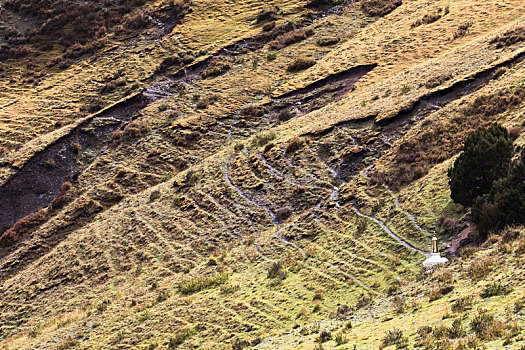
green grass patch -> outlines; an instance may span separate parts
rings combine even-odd
[[[180,293],[185,295],[194,293],[210,288],[224,284],[229,279],[229,275],[226,273],[220,273],[210,277],[205,277],[197,278],[184,282],[179,285],[178,289]]]

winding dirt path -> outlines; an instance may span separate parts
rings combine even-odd
[[[354,275],[342,270],[337,266],[329,262],[319,260],[312,257],[308,257],[303,250],[295,243],[288,240],[281,236],[280,232],[286,228],[277,220],[275,215],[268,205],[262,204],[255,200],[231,182],[229,176],[228,165],[231,157],[231,153],[227,159],[223,168],[225,181],[232,189],[244,199],[256,206],[265,210],[270,217],[271,221],[276,225],[278,229],[274,234],[277,239],[286,245],[291,245],[301,253],[304,259],[308,259],[327,266],[334,269],[347,278],[352,280],[369,292],[377,293],[375,291]],[[255,247],[258,253],[266,260],[272,260],[261,253],[256,245]],[[277,174],[274,172],[269,172],[272,174]],[[312,269],[316,270],[315,268],[311,267]]]

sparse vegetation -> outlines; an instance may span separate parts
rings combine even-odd
[[[416,27],[426,24],[434,23],[449,13],[449,7],[444,7],[446,8],[440,8],[436,11],[432,13],[426,14],[420,19],[413,23],[412,26],[413,28]]]
[[[228,273],[220,273],[213,276],[207,277],[200,277],[189,280],[180,284],[178,289],[181,294],[191,294],[199,292],[203,290],[221,285],[228,281],[229,277]]]
[[[389,330],[385,335],[382,340],[382,346],[384,347],[392,345],[396,345],[397,348],[403,348],[407,346],[408,346],[408,338],[406,338],[403,334],[403,332],[397,329],[392,329],[394,330]]]
[[[184,328],[180,330],[177,333],[169,339],[168,345],[168,349],[176,349],[179,345],[183,344],[186,340],[196,334],[196,332],[195,328]]]
[[[66,43],[59,36],[78,31],[69,20],[57,26],[45,48],[26,38],[40,33],[41,20],[3,6],[0,10],[0,72],[3,90],[0,99],[0,232],[5,231],[0,241],[0,347],[24,349],[49,347],[166,349],[171,348],[278,349],[292,347],[349,349],[374,348],[462,349],[523,347],[524,303],[520,268],[525,252],[521,213],[523,126],[522,82],[525,70],[519,43],[510,32],[519,27],[520,0],[499,1],[409,2],[389,1],[221,2],[198,3],[184,20],[176,8],[182,0],[162,0],[136,5],[118,0],[64,4],[64,0],[5,0],[25,5],[44,4],[51,15],[61,3],[66,17],[70,7],[95,6],[116,19],[90,39]],[[447,174],[469,134],[496,121],[506,126],[513,149],[508,168],[469,208],[451,201]],[[421,267],[424,256],[395,240],[389,232],[428,252],[428,236],[437,235],[450,262],[430,273]],[[288,75],[286,66],[305,54],[312,68]],[[457,28],[470,21],[461,39],[451,40]],[[88,28],[101,24],[86,11]],[[55,166],[46,168],[46,160],[54,158]],[[480,317],[484,307],[493,319]],[[45,210],[24,216],[50,203]]]

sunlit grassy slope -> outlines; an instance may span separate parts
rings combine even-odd
[[[192,1],[190,11],[170,33],[161,37],[155,24],[125,40],[110,35],[105,49],[78,59],[63,70],[36,64],[42,75],[37,85],[17,78],[27,69],[30,58],[4,61],[0,89],[0,181],[6,186],[24,165],[101,108],[148,88],[159,96],[133,116],[136,133],[127,127],[100,142],[101,148],[79,150],[76,161],[81,172],[71,179],[70,201],[21,237],[0,260],[0,349],[138,349],[187,348],[220,349],[354,349],[373,349],[381,345],[447,349],[487,344],[487,348],[520,348],[525,342],[519,304],[524,292],[521,286],[522,228],[509,229],[504,237],[493,238],[479,250],[469,248],[442,270],[428,276],[420,270],[432,235],[439,235],[443,246],[457,247],[458,237],[476,237],[465,210],[451,201],[445,174],[465,138],[474,128],[498,121],[510,128],[524,123],[524,103],[519,99],[492,113],[465,113],[484,96],[502,97],[524,88],[523,40],[500,45],[494,40],[525,29],[525,9],[521,1],[407,0],[385,17],[372,17],[362,10],[362,2],[346,2],[333,8],[310,9],[304,1]],[[265,36],[257,15],[278,5],[276,26],[285,32],[311,30],[302,40],[278,46]],[[485,334],[470,325],[481,307],[494,317]],[[314,58],[314,66],[292,74],[287,68],[295,59]],[[504,286],[499,296],[479,297],[487,284],[495,281]],[[230,67],[217,76],[202,78],[202,70],[225,64]],[[126,80],[109,92],[104,88],[115,76]],[[371,68],[360,78],[350,69],[364,65]],[[464,309],[453,306],[466,295],[473,298]],[[167,58],[176,56],[185,58],[159,70]],[[437,12],[443,15],[429,23],[414,24]],[[457,318],[465,332],[447,330]],[[144,5],[159,9],[165,4],[155,1]],[[454,229],[443,228],[444,218],[455,224]],[[384,341],[389,332],[398,345]],[[349,71],[344,79],[336,74]],[[475,264],[490,266],[486,271]],[[523,145],[523,135],[515,143]]]

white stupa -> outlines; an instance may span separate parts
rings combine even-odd
[[[426,259],[423,263],[424,267],[428,269],[432,269],[435,265],[439,265],[448,262],[448,259],[444,257],[441,257],[439,252],[438,251],[437,238],[434,236],[432,239],[432,253],[430,257]]]

